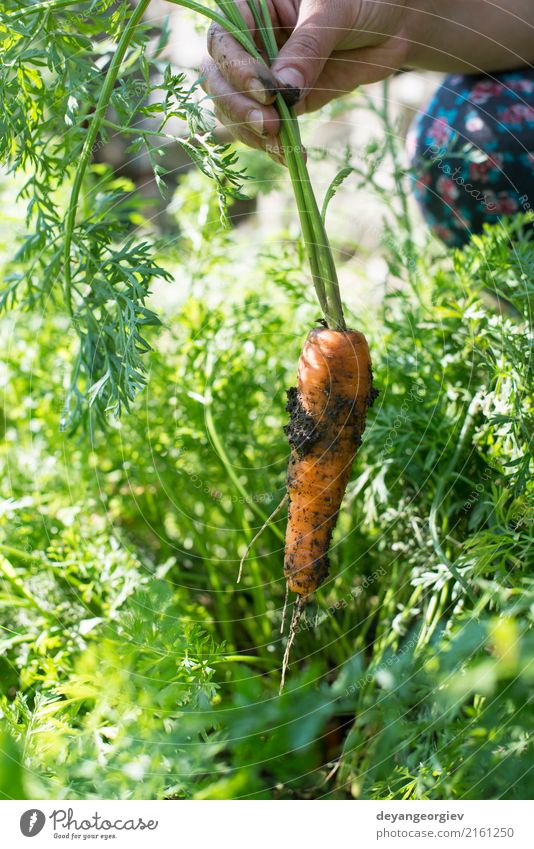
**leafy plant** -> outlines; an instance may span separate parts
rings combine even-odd
[[[349,150],[334,164],[348,186],[370,185],[384,201],[387,298],[367,321],[380,397],[370,418],[358,467],[332,544],[333,575],[304,613],[295,642],[287,693],[279,699],[284,589],[280,571],[281,532],[276,520],[257,543],[240,586],[234,584],[240,557],[283,491],[286,462],[284,393],[301,343],[299,329],[317,318],[317,307],[303,277],[304,249],[293,231],[257,252],[247,232],[214,230],[221,195],[237,195],[241,177],[233,149],[212,146],[189,82],[158,64],[165,33],[149,59],[148,31],[138,26],[117,75],[95,144],[120,131],[159,168],[158,138],[131,125],[134,115],[178,114],[190,123],[185,145],[210,147],[204,173],[193,173],[181,182],[168,213],[180,215],[180,237],[172,247],[153,236],[126,179],[88,161],[71,244],[74,325],[60,310],[67,195],[100,93],[102,77],[130,18],[126,4],[6,3],[2,12],[4,143],[22,195],[13,206],[9,236],[29,203],[31,228],[14,263],[10,238],[3,247],[9,269],[3,304],[25,303],[24,322],[3,316],[0,519],[0,792],[7,798],[314,798],[437,799],[525,797],[534,760],[532,745],[532,420],[531,300],[534,247],[521,221],[502,221],[453,254],[432,243],[419,244],[387,99],[354,103],[379,115],[384,138],[369,141],[365,168]],[[179,308],[157,311],[147,297],[152,278],[179,275],[185,293]],[[86,401],[109,423],[106,431],[71,432]],[[376,172],[389,163],[396,194],[386,194]],[[116,421],[117,404],[130,405],[132,414]],[[120,317],[131,309],[121,337]],[[156,86],[149,67],[162,70]],[[122,363],[128,348],[129,380]]]
[[[8,105],[2,118],[0,156],[12,172],[30,173],[20,193],[27,201],[27,222],[32,228],[18,252],[0,304],[5,308],[18,304],[30,310],[59,302],[58,280],[62,280],[63,305],[80,340],[63,413],[65,428],[77,424],[87,402],[101,420],[129,408],[138,390],[145,385],[145,355],[150,350],[146,329],[160,322],[147,303],[152,278],[171,279],[155,258],[156,250],[148,238],[136,238],[134,228],[146,229],[131,187],[113,176],[110,169],[92,164],[93,155],[113,133],[131,136],[130,154],[145,149],[158,186],[164,192],[163,141],[171,141],[183,148],[201,171],[215,181],[224,221],[228,198],[242,198],[241,185],[245,175],[236,168],[236,153],[214,142],[210,118],[195,97],[197,83],[190,86],[159,59],[169,33],[164,30],[153,48],[148,27],[142,20],[151,0],[142,0],[132,10],[126,0],[117,5],[107,0],[93,0],[82,13],[77,4],[56,0],[42,4],[24,0],[9,0],[0,19],[0,37],[5,58],[0,79],[0,96]],[[276,103],[282,119],[281,139],[285,148],[316,292],[327,322],[337,329],[345,328],[336,272],[323,221],[312,190],[295,115],[280,94]],[[264,62],[235,1],[227,0],[217,12],[209,5],[186,0],[171,0],[226,27],[255,59]],[[278,49],[265,2],[250,3],[269,62]],[[172,117],[187,122],[189,137],[174,137],[165,131]],[[141,118],[162,115],[158,129],[136,126]],[[60,205],[68,176],[73,176],[65,213]],[[151,82],[154,72],[160,73],[161,81]]]
[[[486,280],[462,273],[476,249],[473,245],[429,276],[423,269],[428,253],[419,254],[421,302],[398,288],[388,296],[375,366],[382,393],[363,447],[365,458],[334,541],[335,576],[309,607],[298,633],[287,694],[276,696],[283,647],[279,633],[284,591],[278,572],[280,542],[275,527],[263,535],[239,589],[234,582],[242,549],[278,497],[284,478],[284,391],[300,341],[286,329],[314,317],[314,305],[302,303],[301,290],[279,280],[278,299],[257,297],[268,257],[246,281],[251,289],[231,298],[220,287],[228,264],[227,292],[234,285],[236,256],[248,265],[250,257],[228,249],[202,265],[202,286],[219,301],[190,298],[162,331],[162,354],[155,353],[146,393],[120,427],[76,441],[57,430],[58,399],[63,397],[64,370],[57,362],[57,325],[21,326],[9,354],[4,449],[4,554],[17,581],[3,571],[3,726],[11,735],[5,758],[24,762],[22,791],[30,797],[273,798],[403,798],[522,797],[532,764],[531,521],[532,487],[521,471],[528,453],[529,391],[528,326],[488,300]],[[442,550],[468,580],[476,601],[473,608],[434,547],[428,519],[441,481],[438,469],[450,468],[435,519]],[[475,395],[480,399],[454,469],[451,465],[467,409]],[[514,251],[492,280],[514,291]],[[503,230],[494,227],[478,243],[486,256],[499,248]],[[182,209],[194,215],[195,180],[183,185]],[[498,436],[492,423],[495,406],[515,424]],[[21,586],[38,600],[36,607],[21,593]],[[205,366],[210,358],[218,365],[211,377]],[[501,377],[513,375],[513,395]],[[528,239],[517,248],[530,257]],[[39,346],[39,381],[33,375]]]

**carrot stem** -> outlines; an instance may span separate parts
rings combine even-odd
[[[314,287],[326,322],[331,329],[346,330],[338,279],[335,264],[323,220],[315,196],[307,167],[297,118],[294,112],[279,94],[276,104],[281,118],[280,136],[285,154],[302,230],[305,247],[311,270]],[[264,59],[258,50],[239,8],[234,0],[224,0],[219,5],[223,14],[205,7],[194,0],[169,0],[177,5],[182,6],[207,17],[224,27],[258,62],[264,63]],[[247,0],[263,43],[270,64],[278,53],[273,27],[265,0]]]
[[[332,252],[310,179],[301,140],[298,120],[294,112],[279,94],[276,104],[281,118],[280,138],[285,152],[315,290],[326,322],[331,329],[346,330],[338,279]],[[113,87],[133,31],[151,0],[140,0],[121,38],[103,87],[89,131],[75,178],[65,228],[65,300],[72,313],[70,252],[80,191],[92,146],[105,115]],[[223,0],[219,5],[222,13],[193,0],[167,0],[172,3],[197,13],[224,27],[253,58],[265,65],[265,60],[259,51],[235,0]],[[277,54],[276,40],[266,1],[262,0],[247,0],[257,25],[262,24],[259,30],[269,62],[273,61]]]
[[[292,161],[298,175],[294,177],[290,167],[290,174],[295,195],[300,190],[304,200],[303,206],[299,208],[300,219],[304,232],[308,231],[311,235],[309,242],[305,239],[308,256],[312,269],[317,266],[321,285],[315,285],[316,290],[328,327],[335,330],[347,330],[344,317],[336,269],[329,241],[314,193],[306,163],[297,118],[279,94],[277,105],[282,121],[281,138],[288,164]]]
[[[346,330],[335,264],[321,213],[320,213],[308,172],[298,121],[293,109],[287,105],[282,95],[278,95],[277,106],[281,120],[281,130],[280,134],[292,183],[315,288],[325,318],[329,327],[336,330]],[[249,7],[257,12],[253,12],[270,64],[274,61],[278,52],[276,40],[266,0],[248,0]]]
[[[280,94],[276,103],[281,119],[281,127],[280,136],[285,154],[302,227],[305,245],[311,269],[315,289],[328,327],[335,330],[346,330],[338,279],[334,260],[323,220],[315,197],[306,162],[298,121],[293,109],[288,106]],[[267,52],[271,59],[271,43]]]

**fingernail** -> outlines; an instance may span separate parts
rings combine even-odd
[[[247,86],[247,90],[255,100],[266,106],[272,99],[272,95],[266,91],[265,87],[258,77],[253,77],[249,82]]]
[[[276,83],[273,77],[270,72],[265,69],[260,67],[257,72],[257,77],[267,93],[267,94],[271,96],[273,100],[277,97],[278,89]]]
[[[282,95],[288,105],[293,106],[299,101],[305,86],[305,80],[303,74],[295,68],[288,67],[276,72],[276,77],[281,84],[282,90]]]
[[[259,136],[263,136],[264,132],[264,123],[262,111],[254,109],[248,112],[246,119],[246,124],[247,128]]]

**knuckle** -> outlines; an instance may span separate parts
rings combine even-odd
[[[225,35],[225,30],[218,24],[212,21],[207,33],[207,48],[209,53],[213,56]]]
[[[321,43],[321,35],[319,30],[307,29],[299,33],[294,38],[295,61],[305,60],[309,55],[322,57],[324,52]]]

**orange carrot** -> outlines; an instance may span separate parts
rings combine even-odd
[[[311,331],[304,346],[298,365],[298,387],[288,390],[288,410],[291,419],[286,431],[292,449],[287,480],[289,511],[286,538],[284,572],[291,590],[303,597],[317,590],[329,572],[328,550],[340,507],[348,482],[354,457],[360,444],[368,410],[378,393],[373,387],[372,369],[368,346],[365,337],[357,331],[336,331],[326,328],[317,328]]]

